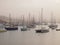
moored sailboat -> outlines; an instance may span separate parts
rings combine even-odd
[[[30,16],[31,16],[29,12],[28,22],[27,23],[27,28],[32,28],[31,23]]]
[[[36,27],[35,19],[33,15],[32,23],[31,25],[33,29],[34,28]]]
[[[22,26],[21,31],[27,31],[27,26],[25,24],[24,17],[23,15]]]
[[[51,13],[51,25],[50,23],[49,28],[54,29],[55,29],[59,26],[56,24],[56,20],[54,20],[53,15],[53,13]]]
[[[9,14],[9,24],[7,25],[5,25],[5,29],[7,30],[11,30],[9,31],[14,30],[18,30],[18,26],[14,26],[11,22],[11,14]]]
[[[41,8],[41,28],[36,30],[36,33],[45,33],[49,32],[49,29],[44,26],[43,21],[43,8]]]
[[[27,27],[30,28],[35,28],[36,27],[35,20],[34,16],[33,16],[31,21],[30,19],[30,12],[29,14],[29,18]]]

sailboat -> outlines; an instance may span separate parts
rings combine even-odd
[[[54,20],[53,15],[53,13],[51,13],[51,25],[50,23],[49,28],[54,29],[55,29],[59,26],[56,24],[56,20]]]
[[[35,28],[36,24],[35,26],[35,20],[33,15],[33,18],[30,22],[30,12],[29,14],[29,18],[27,27],[30,28]]]
[[[27,28],[32,28],[30,18],[30,14],[29,12],[29,17],[28,21]]]
[[[14,26],[11,22],[11,14],[9,14],[9,22],[8,26],[5,26],[6,31],[7,30],[11,30],[9,31],[14,30],[18,30],[18,26]]]
[[[31,25],[33,29],[34,27],[35,29],[36,25],[35,20],[33,15],[32,23]]]
[[[19,26],[22,26],[23,25],[23,21],[22,16],[20,17]]]
[[[27,26],[25,24],[24,17],[23,15],[23,19],[21,31],[27,31]]]
[[[36,33],[45,33],[49,32],[49,29],[45,28],[43,22],[43,8],[41,8],[41,28],[36,30]]]
[[[60,31],[60,27],[59,27],[55,29],[57,30],[55,31]]]

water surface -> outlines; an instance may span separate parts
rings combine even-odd
[[[20,28],[19,27],[19,30],[13,31],[9,31],[2,33],[0,33],[0,45],[60,45],[60,31],[52,30],[50,29],[49,31],[51,32],[46,33],[42,33],[44,34],[40,33],[36,33],[35,31],[36,27],[35,29],[31,29],[27,31],[22,32],[24,31],[21,32]]]

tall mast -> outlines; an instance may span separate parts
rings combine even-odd
[[[54,24],[56,24],[56,19],[54,17]]]
[[[35,23],[35,19],[33,14],[33,17],[32,22],[34,26]]]
[[[23,14],[21,17],[21,24],[23,27]]]
[[[53,24],[53,12],[51,12],[51,24]]]
[[[11,14],[9,12],[9,24],[11,27]]]
[[[42,29],[43,21],[43,8],[41,8],[41,27]]]
[[[22,16],[23,20],[22,23],[24,27],[24,16]]]
[[[39,25],[41,24],[40,15],[40,11],[39,13],[39,23],[38,21]]]
[[[30,12],[29,15],[29,24],[27,25],[30,25]]]
[[[43,24],[43,8],[41,8],[41,24]]]

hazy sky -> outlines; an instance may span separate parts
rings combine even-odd
[[[20,17],[20,15],[26,15],[27,16],[30,11],[31,15],[35,15],[37,18],[41,10],[42,7],[44,11],[43,12],[45,18],[50,18],[51,11],[53,11],[54,16],[58,19],[60,19],[60,0],[0,0],[0,15],[7,15],[8,16],[10,12],[13,17],[15,16],[16,17]]]

